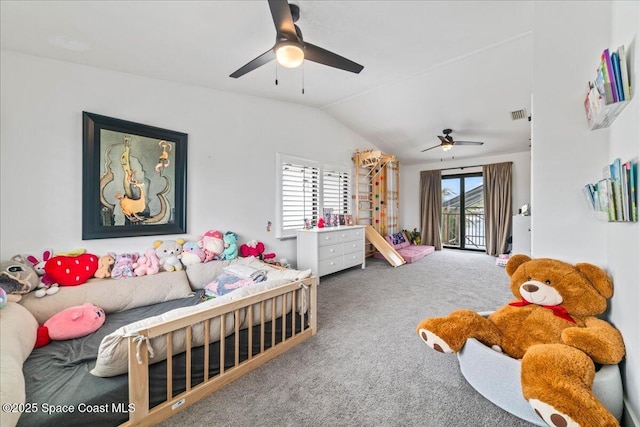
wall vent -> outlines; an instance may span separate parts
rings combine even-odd
[[[512,120],[516,120],[523,119],[527,117],[526,109],[520,109],[522,110],[512,111],[511,114],[511,118]]]

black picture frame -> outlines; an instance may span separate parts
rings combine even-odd
[[[118,119],[83,111],[83,147],[82,240],[170,234],[183,234],[187,232],[187,146],[188,134]]]

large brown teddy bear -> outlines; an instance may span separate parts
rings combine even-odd
[[[418,334],[429,346],[440,352],[453,353],[460,351],[468,338],[475,338],[486,345],[502,351],[513,358],[521,359],[521,384],[524,397],[549,426],[618,426],[617,420],[593,394],[591,390],[596,370],[594,364],[616,364],[624,358],[625,348],[621,334],[609,323],[594,317],[606,310],[606,299],[613,295],[613,286],[607,274],[597,266],[586,263],[572,265],[553,259],[532,259],[524,255],[514,255],[507,263],[506,270],[510,278],[510,290],[519,299],[500,308],[486,318],[471,310],[458,310],[445,317],[424,319],[417,327]]]

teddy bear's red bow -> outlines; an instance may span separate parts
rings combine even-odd
[[[570,316],[567,310],[563,307],[559,305],[545,306],[541,304],[541,307],[549,309],[553,311],[554,315],[575,324],[575,320]],[[522,298],[522,300],[509,303],[510,306],[520,307],[532,304],[532,303]]]

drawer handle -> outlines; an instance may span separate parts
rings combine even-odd
[[[334,262],[331,262],[330,265],[333,265],[331,266],[335,265]]]
[[[330,253],[331,251],[332,253],[336,251],[334,249],[330,249]]]

